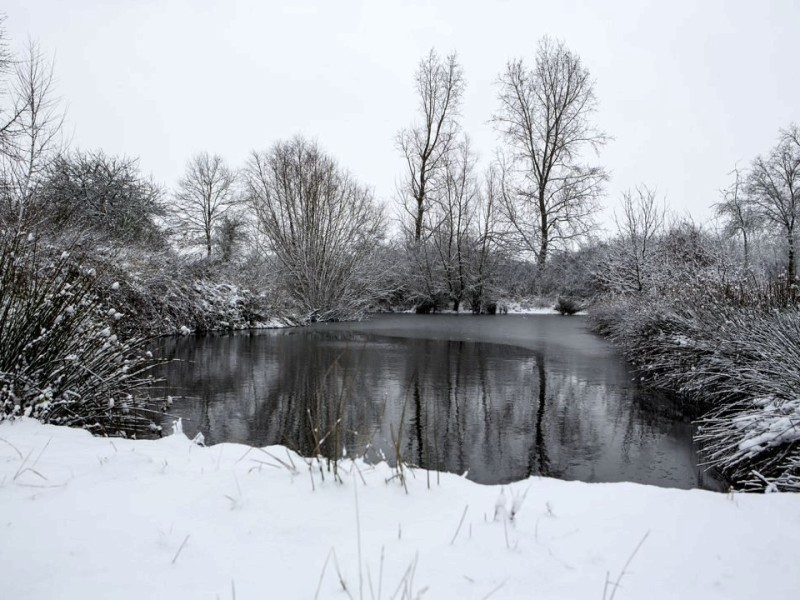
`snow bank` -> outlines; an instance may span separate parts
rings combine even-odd
[[[155,442],[94,438],[87,433],[23,420],[0,424],[0,576],[2,596],[19,600],[37,598],[314,598],[345,598],[340,577],[352,598],[416,597],[424,590],[427,598],[602,598],[607,577],[615,581],[637,545],[648,534],[623,577],[615,598],[719,598],[792,597],[800,587],[800,495],[729,495],[700,491],[680,491],[630,484],[588,484],[536,478],[501,488],[475,484],[457,476],[416,471],[409,479],[407,495],[387,464],[342,463],[342,485],[309,469],[305,460],[279,446],[261,450],[228,443],[204,449],[178,434]]]

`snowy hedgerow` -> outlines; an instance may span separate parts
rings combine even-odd
[[[71,253],[54,251],[30,236],[9,232],[0,232],[0,387],[0,420],[22,416],[30,416],[46,422],[89,428],[99,433],[114,434],[149,430],[150,421],[137,392],[151,381],[145,374],[152,362],[142,355],[140,341],[121,342],[112,332],[115,320],[95,292],[97,278],[95,270],[83,267],[71,257]]]

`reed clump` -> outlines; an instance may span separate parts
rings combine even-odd
[[[82,427],[106,435],[153,435],[160,431],[153,418],[157,412],[150,409],[145,389],[152,381],[147,372],[153,362],[143,349],[143,340],[133,339],[124,341],[114,332],[125,315],[104,302],[97,292],[99,278],[95,269],[84,266],[71,253],[41,242],[30,234],[2,230],[0,234],[0,421],[26,415],[48,423]]]

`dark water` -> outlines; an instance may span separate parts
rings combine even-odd
[[[606,342],[587,332],[585,319],[545,315],[501,316],[382,315],[361,323],[321,324],[301,329],[255,331],[199,337],[168,338],[161,341],[160,355],[178,361],[166,365],[159,374],[166,379],[163,394],[176,397],[169,420],[180,414],[189,436],[200,430],[209,444],[227,441],[260,446],[282,443],[303,453],[342,451],[393,460],[398,446],[404,461],[420,466],[459,473],[481,483],[505,483],[536,475],[597,482],[630,481],[682,488],[719,488],[716,482],[698,468],[690,421],[681,417],[670,400],[641,390],[623,360]]]

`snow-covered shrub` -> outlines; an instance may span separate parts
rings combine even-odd
[[[143,407],[143,399],[137,393],[151,381],[145,374],[151,363],[144,354],[139,341],[122,342],[113,331],[122,314],[102,302],[96,292],[97,276],[95,269],[83,266],[66,252],[59,252],[38,242],[32,235],[0,232],[0,420],[22,416],[30,416],[46,422],[89,428],[99,433],[115,434],[158,431]]]
[[[106,272],[101,292],[108,302],[127,316],[118,324],[118,332],[124,336],[175,334],[185,327],[193,331],[230,330],[255,327],[275,318],[278,308],[272,306],[273,295],[261,295],[233,282],[245,279],[241,274],[223,271],[215,263],[191,256],[182,257],[170,250],[147,252],[137,249],[127,249],[118,256],[101,258],[98,264],[106,264]],[[110,281],[121,281],[119,288],[110,289]]]
[[[800,328],[800,308],[782,310],[734,306],[722,303],[688,306],[650,299],[630,300],[594,310],[592,318],[595,330],[611,338],[637,367],[652,386],[681,394],[695,414],[702,414],[698,436],[705,463],[715,466],[736,485],[752,489],[800,489]]]

